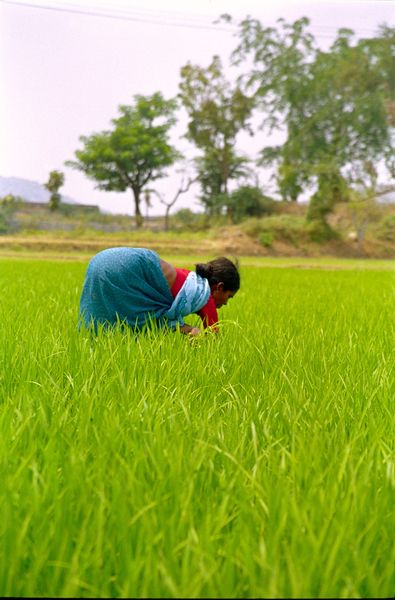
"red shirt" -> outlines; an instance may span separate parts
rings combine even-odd
[[[201,317],[203,324],[204,328],[214,325],[218,322],[218,315],[214,299],[211,293],[209,299],[205,306],[200,309],[197,314]],[[180,290],[184,283],[188,275],[192,271],[185,269],[176,268],[176,278],[174,283],[171,288],[171,292],[174,298]]]

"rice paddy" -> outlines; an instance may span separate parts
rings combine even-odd
[[[328,271],[320,269],[262,268],[241,263],[242,288],[221,312],[221,332],[192,342],[180,333],[103,333],[95,338],[77,331],[78,302],[87,262],[2,259],[0,263],[1,314],[0,359],[0,591],[2,596],[89,597],[344,597],[388,597],[394,595],[395,413],[394,270],[355,269]],[[198,324],[197,316],[186,320]]]

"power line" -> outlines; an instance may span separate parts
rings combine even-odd
[[[104,18],[123,21],[129,21],[145,23],[149,24],[173,26],[187,28],[202,29],[228,32],[236,29],[236,27],[229,26],[225,27],[221,27],[217,25],[202,24],[184,21],[179,22],[172,20],[173,21],[164,20],[160,17],[146,17],[138,15],[129,14],[125,11],[119,11],[118,14],[107,10],[100,12],[96,10],[88,10],[82,7],[68,7],[40,4],[34,4],[26,2],[13,2],[10,0],[0,0],[4,4],[8,4],[14,6],[19,6],[23,8],[29,8],[45,10],[57,12]]]
[[[228,32],[233,32],[237,31],[237,26],[228,24],[225,26],[218,26],[218,22],[206,23],[204,21],[205,17],[193,16],[182,13],[171,13],[170,20],[167,18],[169,13],[165,11],[156,11],[153,15],[149,15],[146,10],[137,9],[127,10],[119,9],[115,12],[106,8],[102,10],[89,10],[81,5],[77,5],[65,7],[60,5],[35,4],[27,2],[14,2],[11,0],[0,0],[4,4],[26,8],[46,10],[56,12],[74,14],[91,17],[96,17],[123,21],[127,21],[157,25],[164,25],[178,27]],[[313,34],[322,39],[333,39],[339,28],[332,28],[327,25],[321,25],[317,28],[313,28]],[[376,31],[364,29],[359,29],[358,35],[373,35]]]

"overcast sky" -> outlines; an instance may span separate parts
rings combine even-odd
[[[59,1],[41,0],[0,0],[0,175],[20,177],[44,183],[52,169],[63,170],[66,178],[62,193],[83,203],[96,204],[107,211],[133,214],[132,193],[119,194],[100,192],[81,174],[65,166],[64,161],[73,159],[75,150],[80,147],[79,137],[109,128],[111,119],[118,116],[118,104],[131,104],[134,94],[148,95],[160,90],[167,99],[177,94],[181,67],[189,61],[204,67],[209,64],[214,53],[220,55],[225,65],[229,65],[229,57],[237,42],[233,28],[212,22],[225,11],[239,20],[248,14],[268,25],[274,25],[280,16],[289,22],[306,15],[311,21],[310,30],[323,48],[328,47],[340,27],[349,27],[360,37],[368,37],[375,34],[380,23],[395,26],[395,0],[322,1],[184,0],[102,0]],[[239,148],[254,158],[258,149],[266,144],[261,132],[254,138],[241,137]],[[193,157],[194,149],[182,138],[185,122],[175,128],[172,135],[173,143],[189,157]],[[173,174],[167,179],[157,183],[156,187],[170,200],[177,186],[178,176]],[[180,199],[175,209],[185,206],[196,209],[197,187]],[[153,213],[163,214],[164,208],[155,202]]]

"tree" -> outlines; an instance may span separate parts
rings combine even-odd
[[[221,151],[214,148],[207,148],[205,155],[195,158],[195,163],[202,192],[201,201],[205,208],[207,214],[211,216],[220,214],[224,208],[229,207],[229,195],[228,186],[224,185],[223,174],[223,157],[221,157]],[[247,158],[241,156],[237,156],[232,152],[232,156],[226,155],[228,179],[236,180],[241,177],[245,177],[250,174]]]
[[[299,166],[303,159],[301,155],[303,140],[299,140],[298,136],[304,117],[307,92],[310,81],[309,66],[314,59],[317,50],[312,36],[305,31],[309,20],[304,17],[289,25],[282,19],[278,19],[279,29],[272,27],[263,27],[258,20],[248,18],[240,23],[239,31],[240,43],[233,54],[233,63],[238,64],[252,56],[253,68],[239,79],[244,89],[252,91],[257,107],[263,115],[261,127],[270,134],[277,130],[283,130],[286,136],[284,144],[272,147],[267,147],[262,150],[260,164],[264,166],[277,164],[277,182],[283,199],[296,201],[304,188],[305,176]]]
[[[337,237],[336,233],[330,226],[327,220],[327,216],[333,211],[335,204],[342,202],[348,201],[350,192],[347,181],[340,174],[337,164],[333,165],[324,163],[321,165],[317,165],[315,169],[318,183],[315,193],[311,196],[307,213],[307,222],[315,222],[315,226],[313,229],[316,241],[320,241]]]
[[[119,105],[120,117],[112,120],[113,129],[88,136],[80,136],[85,148],[76,151],[77,161],[68,161],[66,164],[85,173],[88,177],[96,182],[99,189],[107,191],[124,192],[130,188],[133,192],[136,226],[141,228],[143,221],[141,210],[142,190],[151,182],[164,176],[166,167],[171,166],[180,156],[176,149],[169,143],[169,130],[175,123],[176,99],[165,100],[159,91],[151,96],[135,95],[133,106]]]
[[[211,199],[222,194],[228,195],[229,190],[229,181],[235,179],[243,173],[248,162],[248,158],[238,154],[235,149],[236,137],[241,130],[245,129],[251,132],[248,122],[253,106],[252,98],[243,93],[238,85],[232,87],[222,74],[222,64],[218,56],[214,56],[212,62],[206,69],[189,63],[181,68],[181,80],[179,97],[189,116],[188,129],[186,137],[195,144],[202,154],[196,161],[198,176],[202,189],[202,201],[209,213],[213,210]]]
[[[58,210],[61,202],[61,195],[59,194],[59,190],[64,184],[64,180],[65,178],[63,173],[59,171],[54,170],[50,172],[48,180],[43,186],[50,192],[49,207],[52,212]]]
[[[196,182],[197,178],[195,177],[186,176],[184,171],[178,188],[171,200],[167,200],[164,195],[159,192],[155,190],[150,190],[150,192],[154,193],[158,198],[161,203],[166,207],[165,212],[165,231],[168,231],[170,226],[170,211],[177,201],[181,195],[189,191],[190,187]]]
[[[279,19],[279,30],[263,27],[259,21],[249,18],[240,23],[240,43],[234,54],[236,64],[252,56],[253,69],[244,80],[247,89],[253,89],[257,104],[264,114],[262,126],[270,132],[277,129],[285,133],[284,144],[263,149],[260,160],[263,165],[277,164],[277,182],[283,198],[296,200],[301,192],[311,187],[317,188],[312,198],[313,212],[322,217],[340,199],[346,199],[339,192],[345,192],[345,181],[351,186],[354,182],[352,173],[367,162],[385,161],[388,170],[394,177],[395,166],[393,145],[395,73],[395,29],[384,27],[374,39],[353,42],[353,31],[346,29],[339,30],[336,39],[327,52],[319,50],[307,28],[310,20],[302,18],[290,25]]]

